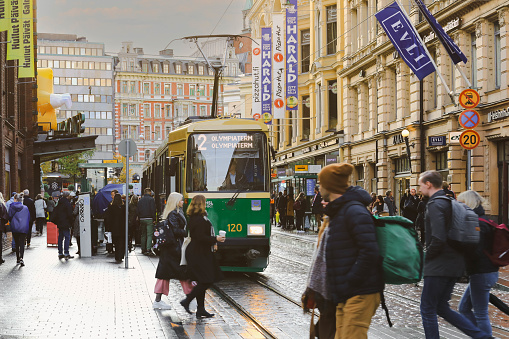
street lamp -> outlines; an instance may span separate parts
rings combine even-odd
[[[413,143],[410,145],[409,143],[409,137],[408,139],[410,132],[406,129],[404,129],[401,133],[401,134],[404,139],[406,146],[407,153],[409,164],[410,169],[410,173],[412,173],[411,160],[410,146],[412,147],[415,147],[415,144]]]

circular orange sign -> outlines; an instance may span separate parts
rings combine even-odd
[[[253,54],[255,55],[259,55],[261,53],[261,49],[259,48],[254,48],[253,50]]]
[[[277,62],[282,62],[283,60],[283,55],[280,53],[276,53],[274,56],[274,60]]]
[[[277,108],[282,108],[284,105],[284,101],[281,99],[276,99],[274,102],[274,106]]]
[[[461,134],[460,139],[460,143],[462,147],[468,150],[474,149],[478,146],[480,141],[480,137],[478,133],[473,130],[466,130]]]
[[[261,118],[261,114],[257,113],[253,114],[253,119],[255,120],[259,120]]]
[[[475,108],[480,102],[480,96],[479,94],[476,90],[472,89],[466,89],[461,92],[461,93],[459,97],[459,103],[463,108],[468,109]]]

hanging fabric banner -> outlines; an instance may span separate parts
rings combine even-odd
[[[0,31],[6,31],[9,29],[10,25],[10,20],[11,4],[10,0],[0,0]]]
[[[21,47],[23,55],[19,62],[18,75],[19,78],[30,78],[35,77],[34,70],[34,50],[33,19],[33,7],[32,0],[23,0],[23,4],[21,17],[22,25],[22,40]]]
[[[401,57],[418,78],[422,80],[428,75],[435,71],[435,67],[428,53],[426,48],[421,42],[415,29],[407,17],[402,11],[397,2],[394,2],[374,15],[377,19]]]
[[[262,76],[261,78],[262,82],[262,119],[265,124],[272,124],[272,33],[270,27],[262,28],[262,68],[261,66]]]
[[[288,0],[293,6],[286,9],[286,110],[298,110],[298,47],[297,4],[297,0]]]
[[[431,13],[426,6],[421,0],[414,0],[419,8],[424,17],[431,27],[436,36],[442,44],[455,65],[461,61],[467,64],[467,58],[446,32],[444,30]]]
[[[18,0],[11,0],[10,21],[9,23],[8,36],[7,60],[12,60],[21,59],[23,56],[23,52],[21,48],[21,29],[20,25],[21,19],[21,8]]]
[[[274,119],[281,119],[285,117],[285,73],[285,31],[284,14],[274,14],[273,19],[273,85]]]
[[[261,43],[261,39],[254,39],[252,50],[252,116],[254,120],[260,120],[262,115],[261,94]]]

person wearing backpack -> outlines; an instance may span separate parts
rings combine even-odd
[[[426,252],[423,271],[424,283],[421,296],[420,310],[424,330],[426,338],[440,338],[437,314],[472,338],[491,338],[491,336],[480,329],[465,316],[451,309],[449,303],[454,286],[458,279],[463,275],[465,268],[465,262],[463,254],[451,247],[448,242],[448,230],[452,227],[451,218],[453,211],[451,200],[447,198],[442,188],[442,175],[436,171],[427,171],[422,173],[419,178],[419,184],[421,193],[429,198],[426,208],[425,217],[425,240]]]
[[[351,164],[345,163],[326,165],[319,174],[320,192],[322,197],[328,203],[324,212],[330,218],[328,236],[325,251],[326,272],[328,284],[333,303],[336,307],[336,338],[366,338],[372,318],[381,302],[381,293],[384,287],[381,258],[376,236],[374,220],[367,207],[372,201],[370,194],[359,186],[350,186],[350,177],[354,168]]]
[[[462,297],[458,307],[459,312],[469,319],[483,331],[491,335],[492,329],[490,322],[488,310],[489,298],[490,291],[498,280],[498,275],[499,267],[493,264],[485,253],[485,250],[490,252],[494,234],[494,228],[487,223],[484,209],[482,205],[483,199],[476,191],[469,190],[458,195],[457,200],[465,204],[476,212],[479,217],[479,224],[481,232],[480,237],[480,241],[475,253],[466,257],[467,274],[469,275],[469,283]]]

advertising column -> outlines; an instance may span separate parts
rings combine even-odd
[[[262,28],[262,97],[262,118],[265,124],[272,125],[272,33],[270,27]]]

